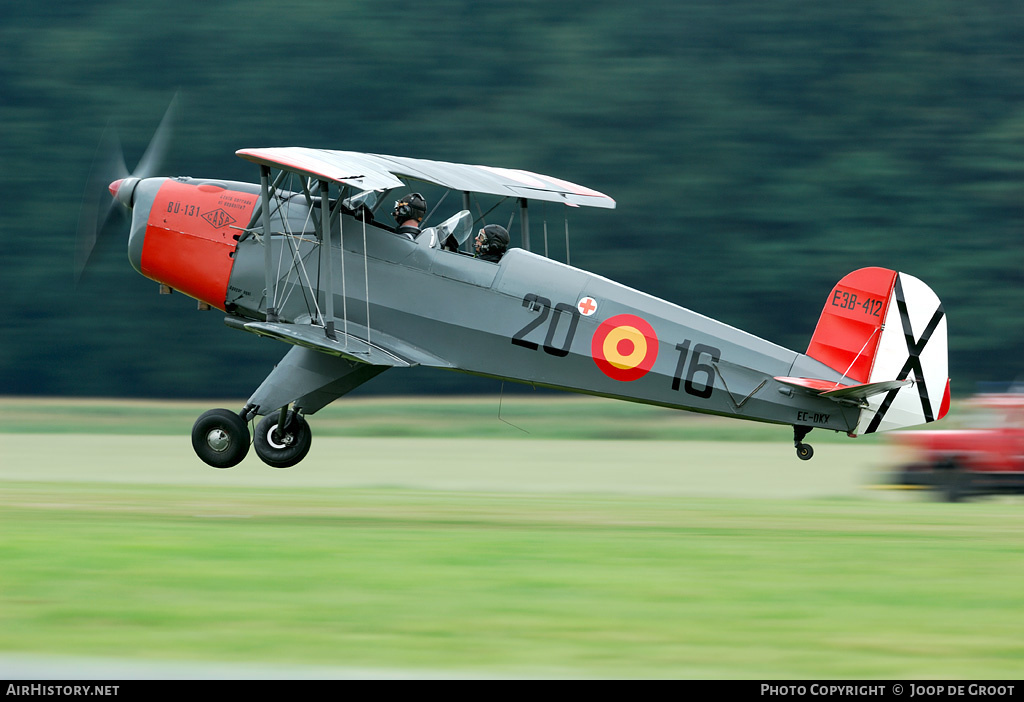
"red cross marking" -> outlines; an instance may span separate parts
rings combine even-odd
[[[596,309],[597,305],[593,298],[588,297],[581,299],[578,303],[578,308],[584,316],[590,316]]]

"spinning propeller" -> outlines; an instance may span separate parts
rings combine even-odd
[[[133,172],[128,170],[119,138],[115,129],[109,126],[104,131],[90,170],[81,207],[77,231],[74,270],[74,281],[77,286],[97,244],[113,239],[124,212],[118,203],[129,209],[132,205],[132,195],[139,180],[157,175],[162,166],[171,139],[172,125],[177,112],[178,98],[177,93],[172,100],[146,150]]]

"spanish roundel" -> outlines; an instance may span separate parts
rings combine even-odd
[[[599,369],[610,378],[620,381],[632,381],[643,377],[654,365],[658,352],[658,339],[651,325],[639,317],[628,314],[620,314],[607,319],[599,325],[592,339],[592,356]]]

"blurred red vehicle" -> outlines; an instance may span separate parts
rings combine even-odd
[[[1024,393],[980,394],[967,401],[964,425],[970,428],[930,431],[910,431],[893,434],[891,438],[907,459],[894,471],[893,482],[898,485],[933,489],[948,501],[954,502],[971,496],[1024,493]]]

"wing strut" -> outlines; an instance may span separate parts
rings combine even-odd
[[[368,264],[366,229],[366,222],[365,218],[361,218],[362,222],[363,249],[364,271],[365,294],[366,304],[366,319],[367,343],[370,343],[370,331],[371,327],[370,320],[370,302],[369,287]]]
[[[321,262],[325,284],[325,315],[324,324],[326,336],[332,340],[336,340],[334,306],[334,292],[332,280],[331,243],[331,221],[329,209],[330,205],[329,198],[329,180],[319,180],[321,207],[321,216],[320,220],[322,249]]]
[[[531,250],[530,245],[529,223],[528,214],[528,201],[525,197],[519,199],[521,214],[521,229],[523,248],[528,251]]]
[[[279,321],[277,314],[275,294],[276,294],[276,281],[272,280],[271,225],[270,219],[271,215],[269,187],[270,168],[266,165],[260,165],[263,230],[264,258],[267,302],[266,317],[267,322],[275,322]]]
[[[341,273],[341,286],[343,313],[343,330],[345,338],[345,351],[347,352],[349,348],[349,340],[347,298],[345,267],[344,221],[344,218],[339,215],[339,242]],[[345,193],[342,187],[342,192],[339,196],[338,210],[340,213],[342,206],[341,194]]]

